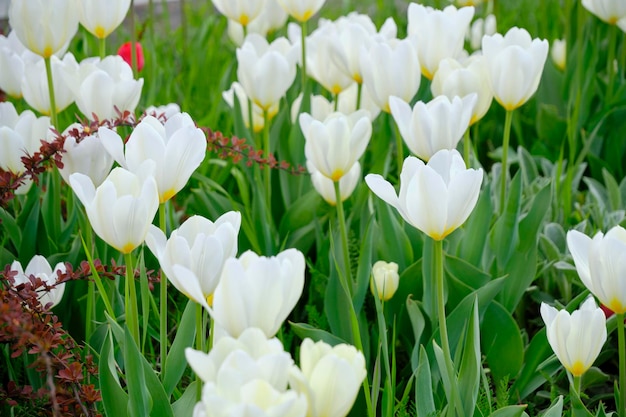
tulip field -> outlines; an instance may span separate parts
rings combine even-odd
[[[626,2],[619,0],[425,0],[421,1],[343,0],[149,0],[141,10],[127,0],[11,0],[0,38],[0,416],[403,417],[626,416]]]

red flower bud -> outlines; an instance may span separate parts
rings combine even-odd
[[[126,62],[132,67],[131,52],[131,42],[127,42],[122,44],[117,52],[119,56],[121,56],[124,60]],[[137,63],[137,69],[139,73],[143,69],[145,61],[141,44],[138,42],[135,43],[135,48]]]

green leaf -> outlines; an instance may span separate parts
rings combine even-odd
[[[187,417],[193,415],[193,411],[197,402],[197,381],[193,381],[190,385],[188,385],[183,394],[172,406],[173,413],[175,417]]]
[[[496,256],[497,264],[502,271],[513,254],[519,239],[518,229],[517,225],[519,220],[520,212],[521,188],[521,174],[519,171],[514,177],[511,182],[508,189],[508,197],[505,210],[499,217],[494,225],[490,235],[490,244],[493,251]]]
[[[544,413],[542,417],[561,417],[562,415],[563,403],[563,397],[564,396],[560,395],[555,402],[553,402],[549,409]]]
[[[321,340],[328,344],[332,346],[346,342],[345,340],[335,335],[324,330],[315,328],[308,324],[304,323],[297,323],[289,322],[292,329],[296,335],[302,339],[309,338],[316,342]]]
[[[423,345],[420,345],[419,358],[419,362],[416,371],[415,398],[415,402],[417,417],[431,417],[436,411],[434,400],[429,359],[425,349]]]
[[[523,363],[524,355],[524,345],[521,336],[521,332],[516,322],[509,312],[499,303],[494,301],[486,309],[481,327],[482,339],[483,353],[486,357],[490,369],[496,384],[500,381],[508,376],[511,381],[518,373]]]
[[[571,417],[593,417],[593,415],[585,406],[579,396],[573,388],[573,384],[570,384],[570,391],[571,413]]]
[[[602,174],[607,192],[608,198],[609,208],[612,212],[622,208],[622,203],[620,191],[619,186],[617,182],[613,176],[604,168],[602,170]]]
[[[305,253],[309,250],[315,239],[315,228],[316,210],[322,199],[315,190],[311,190],[293,203],[282,216],[279,228],[280,236],[287,236],[285,247],[293,247],[299,249]]]
[[[356,285],[353,294],[353,302],[356,313],[358,315],[363,305],[365,298],[368,293],[371,272],[372,264],[372,257],[374,237],[374,218],[370,216],[365,233],[365,234],[361,239],[362,241],[359,250],[359,256],[358,265],[356,273]]]
[[[399,221],[395,210],[383,201],[375,197],[375,203],[377,216],[380,228],[382,232],[382,236],[378,241],[379,244],[378,249],[381,253],[381,257],[388,262],[392,261],[398,263],[400,271],[404,270],[413,260],[413,251],[409,240]]]
[[[412,326],[415,340],[416,347],[420,342],[421,337],[426,325],[426,322],[424,316],[421,311],[419,305],[422,303],[412,299],[411,295],[409,295],[406,300],[406,310],[409,316],[410,321]]]
[[[114,358],[111,337],[110,335],[105,338],[100,354],[99,369],[99,379],[102,396],[102,400],[106,415],[110,417],[119,417],[127,415],[128,399],[128,394],[122,389],[117,376],[116,364]]]
[[[22,218],[22,215],[19,216],[18,221],[22,230],[22,238],[21,245],[19,249],[19,256],[23,259],[31,259],[36,254],[37,240],[37,232],[39,223],[41,203],[37,197],[30,210],[25,218]],[[31,195],[29,192],[29,200]]]
[[[177,332],[165,362],[163,384],[164,389],[168,397],[173,393],[184,372],[187,367],[187,363],[185,355],[185,349],[193,345],[195,334],[195,318],[196,306],[195,302],[189,300],[181,318],[178,324]]]
[[[480,337],[478,307],[478,301],[475,297],[474,303],[468,324],[460,367],[458,377],[458,386],[464,410],[464,415],[469,416],[473,415],[478,393],[481,371],[481,360]]]
[[[513,405],[511,406],[504,407],[492,413],[490,417],[519,417],[523,415],[524,411],[527,406],[525,405]]]
[[[140,353],[128,328],[125,325],[125,342],[123,347],[125,367],[125,373],[129,396],[129,415],[133,417],[139,417],[151,415],[150,413],[153,407],[152,398],[147,388],[145,377],[142,364],[143,357]]]
[[[441,377],[442,382],[447,400],[448,410],[448,415],[455,415],[454,411],[455,409],[455,403],[456,403],[452,397],[452,384],[456,382],[456,377],[453,375],[449,375],[446,364],[444,353],[441,347],[433,340],[432,344],[435,357]],[[457,410],[456,414],[460,414],[461,410]]]
[[[475,266],[480,267],[487,239],[493,213],[493,208],[491,202],[491,193],[489,182],[482,190],[477,204],[462,230],[464,239],[461,239],[458,251],[460,257]]]
[[[20,248],[21,244],[22,236],[21,228],[18,226],[17,222],[4,208],[0,207],[0,226],[5,230],[2,232],[7,234],[6,235],[13,244],[16,249]]]

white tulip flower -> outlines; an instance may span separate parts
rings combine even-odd
[[[333,206],[337,205],[335,190],[333,181],[320,173],[313,163],[307,160],[307,169],[311,176],[312,183],[315,189],[327,203]],[[354,191],[361,177],[361,167],[358,161],[348,171],[345,175],[340,178],[339,185],[341,201],[345,201]]]
[[[266,0],[212,0],[213,5],[218,9],[218,11],[229,19],[235,21],[241,25],[246,26],[256,19],[262,11],[266,3]]]
[[[40,113],[46,115],[51,115],[51,108],[47,75],[44,60],[39,60],[31,65],[25,65],[21,88],[25,100],[29,105]],[[51,65],[55,95],[55,101],[57,113],[61,112],[74,102],[75,97],[71,88],[67,81],[77,74],[79,66],[73,54],[67,52],[61,61],[55,56],[51,56]]]
[[[373,265],[370,281],[370,289],[373,295],[384,301],[391,299],[397,290],[399,285],[398,263],[392,262],[387,262],[380,260]]]
[[[567,57],[566,54],[566,41],[561,39],[555,39],[552,44],[550,49],[550,53],[552,61],[559,70],[564,71],[565,69]]]
[[[65,283],[57,284],[58,272],[65,273],[67,269],[63,263],[59,263],[52,269],[46,258],[40,255],[35,255],[29,262],[24,271],[20,262],[16,260],[11,265],[11,270],[16,272],[14,286],[29,282],[29,277],[32,275],[40,279],[49,286],[56,285],[48,291],[41,288],[36,291],[41,294],[39,300],[42,306],[46,306],[50,304],[50,308],[59,304],[63,296],[65,288]]]
[[[81,0],[79,3],[80,16],[79,21],[87,30],[99,39],[103,39],[109,36],[123,21],[128,12],[131,4],[131,0],[109,0],[105,2],[101,0]]]
[[[306,22],[319,11],[326,1],[327,0],[277,0],[278,2],[289,15],[300,22]]]
[[[75,129],[82,130],[83,126],[77,123],[69,126],[64,133],[66,137],[63,147],[64,151],[61,155],[63,166],[59,171],[65,182],[69,184],[69,178],[71,174],[79,172],[88,176],[96,187],[102,183],[111,170],[114,161],[112,156],[108,153],[102,144],[97,132],[84,137],[78,143],[75,137],[67,134],[68,130]]]
[[[590,12],[605,22],[613,25],[617,24],[619,20],[626,18],[626,3],[622,1],[608,0],[582,0],[582,6]]]

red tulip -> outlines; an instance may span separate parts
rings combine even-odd
[[[119,56],[121,56],[124,60],[126,62],[132,67],[131,52],[131,42],[127,42],[122,44],[117,52]],[[138,42],[135,43],[135,48],[137,63],[137,69],[139,73],[143,69],[145,61],[141,44]]]

